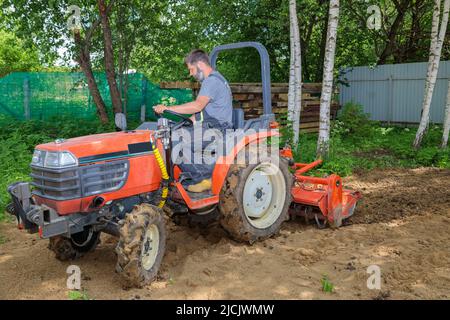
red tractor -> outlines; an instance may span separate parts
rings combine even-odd
[[[289,147],[260,156],[251,164],[234,161],[239,158],[247,159],[256,145],[264,145],[269,140],[279,136],[271,105],[269,58],[266,49],[259,43],[247,42],[216,47],[211,54],[211,65],[215,67],[218,53],[225,50],[247,47],[256,48],[261,56],[264,114],[256,119],[245,120],[242,109],[233,109],[233,123],[236,131],[243,133],[228,153],[217,159],[212,176],[212,190],[202,193],[189,193],[180,182],[181,169],[171,162],[171,132],[192,121],[187,116],[171,112],[181,122],[174,122],[162,117],[156,122],[145,122],[134,130],[126,130],[126,120],[122,114],[116,115],[116,125],[123,130],[119,132],[92,135],[38,145],[34,152],[31,165],[31,182],[18,182],[7,187],[12,199],[12,212],[17,218],[19,227],[49,240],[49,247],[60,260],[74,259],[95,248],[99,241],[100,233],[104,232],[118,237],[116,271],[121,273],[129,285],[140,286],[150,283],[156,276],[165,252],[166,235],[164,207],[168,201],[174,212],[202,218],[216,213],[221,225],[233,239],[250,243],[269,237],[277,233],[290,214],[303,215],[316,220],[319,225],[329,224],[337,227],[352,214],[360,196],[358,192],[344,191],[340,177],[333,175],[327,178],[316,178],[302,175],[321,162],[306,164],[294,163]]]

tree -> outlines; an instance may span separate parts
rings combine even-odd
[[[30,47],[34,42],[39,47],[41,55],[49,64],[53,63],[57,55],[58,48],[65,47],[67,50],[67,59],[73,58],[80,66],[81,70],[85,76],[88,84],[88,88],[97,108],[97,113],[101,121],[106,123],[108,120],[105,104],[101,96],[94,77],[93,67],[93,63],[91,59],[91,50],[98,51],[98,38],[96,38],[96,32],[101,23],[94,9],[93,2],[89,0],[84,1],[80,0],[76,1],[60,1],[49,4],[38,0],[6,0],[2,3],[6,18],[12,30],[27,39]],[[83,13],[80,17],[79,25],[68,28],[68,21],[70,21],[73,12],[66,12],[71,5],[76,5],[81,8]],[[4,10],[8,8],[13,8],[13,10]]]
[[[78,63],[82,71],[86,78],[88,84],[88,88],[91,95],[93,99],[97,109],[97,113],[102,123],[108,123],[108,115],[106,110],[106,106],[98,88],[94,75],[92,68],[90,48],[91,44],[91,39],[92,33],[98,25],[99,22],[95,22],[87,31],[86,35],[83,40],[79,29],[74,30],[73,34],[74,36],[74,40],[78,53],[75,59]]]
[[[336,48],[337,32],[339,17],[339,0],[330,0],[328,26],[324,65],[323,82],[320,106],[320,117],[319,134],[317,146],[317,153],[319,157],[323,157],[324,155],[328,154],[329,150],[330,122],[330,108],[332,96],[334,70],[335,52]]]
[[[104,0],[98,0],[98,5],[103,34],[104,46],[104,54],[105,70],[109,88],[110,95],[114,113],[118,113],[122,112],[122,106],[121,97],[117,85],[114,58],[113,45],[112,40],[111,29],[109,19],[109,11]],[[113,6],[115,0],[110,0],[109,7]]]
[[[22,40],[17,37],[12,33],[3,31],[0,30],[0,78],[12,72],[23,71],[38,71],[41,67],[36,47],[26,48]]]
[[[387,34],[387,41],[385,46],[378,60],[378,64],[385,64],[388,57],[392,54],[395,49],[397,43],[396,38],[398,34],[402,24],[404,20],[405,15],[407,12],[407,10],[414,1],[408,0],[393,0],[397,12],[396,16]]]
[[[288,119],[292,126],[294,136],[293,137],[293,141],[294,145],[297,145],[299,137],[300,116],[301,110],[302,80],[301,64],[302,60],[301,55],[300,38],[297,15],[296,0],[289,0],[290,32],[290,44],[291,48],[289,84],[288,103]]]
[[[440,24],[440,18],[441,0],[435,0],[435,4],[433,13],[433,17],[431,37],[430,54],[427,73],[427,77],[425,87],[425,92],[422,107],[422,113],[420,122],[413,145],[416,150],[420,147],[424,134],[428,127],[430,115],[430,110],[434,88],[435,87],[441,54],[444,40],[447,28],[450,8],[450,0],[445,0],[444,5],[444,9],[442,17],[442,21]]]
[[[441,147],[445,149],[448,145],[448,141],[450,129],[450,81],[448,81],[448,85],[447,100],[445,110],[444,123],[442,140]]]

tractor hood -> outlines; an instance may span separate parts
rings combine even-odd
[[[99,161],[111,157],[125,156],[133,153],[146,152],[151,151],[150,136],[150,130],[135,130],[133,131],[98,134],[73,138],[65,140],[61,139],[48,143],[36,146],[36,150],[50,151],[57,152],[68,151],[74,155],[79,160],[81,165],[84,162],[91,162],[95,160]]]

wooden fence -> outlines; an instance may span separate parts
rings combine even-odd
[[[257,117],[262,114],[263,110],[262,88],[261,83],[229,83],[233,94],[233,106],[243,108],[245,115],[245,119],[249,119]],[[301,124],[300,126],[301,132],[318,132],[319,125],[320,103],[320,99],[322,83],[304,83],[302,89],[302,101]],[[288,83],[272,83],[272,106],[273,112],[276,116],[278,121],[283,124],[286,123],[287,117],[288,95]],[[161,82],[159,86],[163,89],[192,89],[195,97],[199,89],[199,83],[187,82]],[[331,106],[331,120],[336,117],[339,106],[338,102],[333,102]]]

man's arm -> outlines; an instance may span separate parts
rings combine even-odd
[[[183,114],[193,114],[201,111],[205,108],[208,103],[210,99],[209,97],[205,96],[198,96],[196,100],[191,102],[186,103],[181,105],[173,106],[169,106],[169,107],[162,105],[158,105],[154,107],[154,111],[158,113],[162,113],[166,110],[168,110]]]

